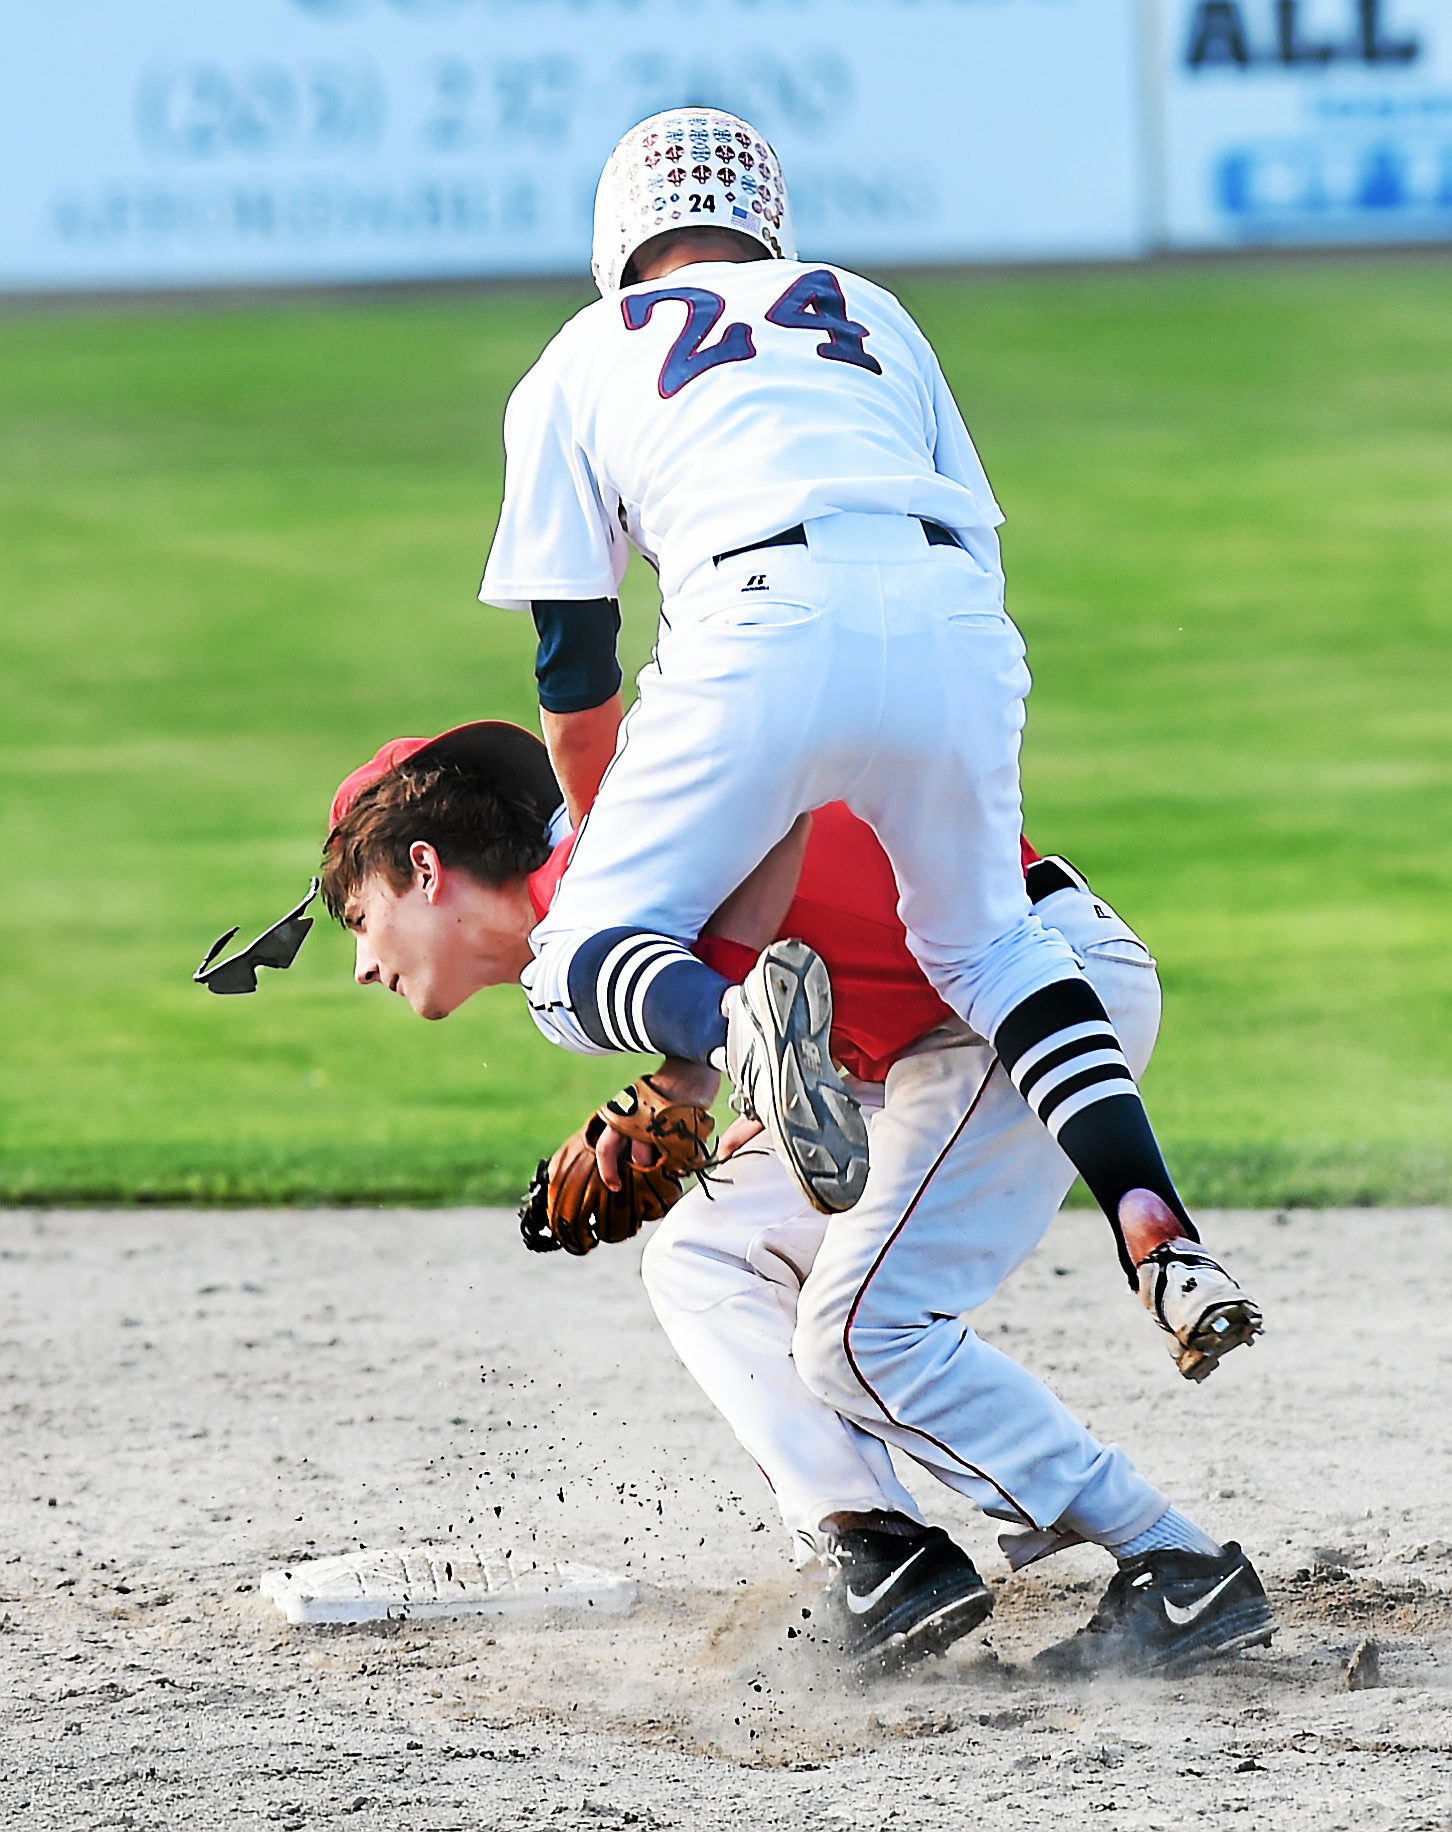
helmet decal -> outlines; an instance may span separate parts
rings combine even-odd
[[[748,123],[719,109],[679,108],[650,117],[622,137],[607,162],[596,194],[592,270],[601,295],[617,290],[630,257],[651,237],[677,227],[704,227],[737,231],[759,242],[778,258],[795,258],[796,244],[785,183],[775,151]]]

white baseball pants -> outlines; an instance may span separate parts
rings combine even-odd
[[[1000,605],[999,586],[963,549],[928,544],[921,522],[906,516],[842,514],[807,523],[807,546],[763,548],[698,568],[662,612],[662,632],[612,763],[551,909],[530,937],[536,957],[522,977],[535,1020],[552,1042],[598,1054],[572,1009],[567,975],[575,949],[588,935],[626,926],[689,941],[804,811],[842,799],[875,829],[895,867],[909,944],[944,1001],[985,1037],[1028,995],[1077,971],[1070,948],[1041,925],[1025,894],[1020,858],[1019,750],[1029,678],[1021,636]]]
[[[643,1275],[653,1306],[675,1350],[764,1473],[803,1560],[817,1547],[821,1519],[834,1512],[885,1509],[922,1517],[893,1472],[889,1449],[900,1450],[994,1517],[1030,1530],[1057,1527],[1085,1539],[1122,1541],[1151,1524],[1168,1505],[1119,1448],[1100,1444],[1038,1379],[976,1335],[964,1317],[985,1302],[1043,1239],[1073,1180],[1073,1168],[1011,1084],[989,1046],[961,1030],[939,1032],[892,1068],[883,1089],[865,1088],[872,1164],[865,1192],[853,1210],[828,1218],[808,1209],[773,1155],[756,1151],[727,1167],[730,1181],[688,1194],[655,1230],[644,1252]],[[1089,892],[1059,890],[1037,906],[1047,928],[1076,952],[1111,1016],[1137,1075],[1149,1058],[1159,1022],[1160,994],[1152,958],[1133,932]]]

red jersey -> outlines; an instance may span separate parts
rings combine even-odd
[[[796,892],[783,921],[779,935],[801,938],[822,957],[831,979],[834,999],[833,1054],[848,1073],[868,1081],[882,1081],[891,1065],[906,1049],[952,1017],[912,956],[897,909],[899,892],[891,865],[873,830],[839,802],[816,810]],[[695,945],[696,954],[723,977],[739,983],[757,959],[755,951],[739,943],[704,934]],[[537,913],[542,916],[553,899],[574,843],[569,835],[528,882]],[[1039,856],[1025,838],[1021,841],[1024,867]]]

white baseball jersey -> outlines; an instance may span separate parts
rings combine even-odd
[[[893,864],[912,951],[945,1002],[986,1037],[1031,993],[1080,973],[1071,948],[1037,921],[1022,883],[1018,751],[1029,679],[1021,638],[1004,611],[996,502],[929,343],[891,294],[844,269],[777,260],[696,263],[605,297],[566,325],[513,395],[506,417],[507,493],[480,597],[504,606],[613,597],[633,542],[660,569],[665,625],[558,897],[530,939],[536,956],[522,976],[537,1025],[555,1042],[582,1053],[656,1041],[617,1000],[655,983],[574,969],[578,954],[609,929],[687,941],[805,810],[843,799],[874,828]],[[806,542],[740,553],[802,523]],[[930,540],[932,523],[954,531],[955,545]]]
[[[592,599],[616,595],[632,542],[657,569],[666,598],[704,561],[804,522],[838,512],[918,517],[951,528],[976,560],[988,590],[1003,590],[995,530],[1003,518],[935,354],[907,310],[885,289],[840,267],[771,260],[700,262],[605,297],[566,324],[517,387],[506,410],[506,497],[479,596],[487,603],[518,610],[533,600]]]

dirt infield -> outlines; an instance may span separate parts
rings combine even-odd
[[[1009,1578],[988,1524],[925,1478],[913,1487],[972,1550],[999,1593],[993,1622],[943,1661],[855,1694],[783,1640],[795,1583],[768,1491],[655,1330],[628,1246],[577,1263],[530,1259],[501,1213],[10,1213],[0,1216],[5,1479],[0,1489],[0,1825],[31,1828],[153,1828],[647,1828],[1064,1828],[1104,1812],[1118,1828],[1274,1824],[1278,1832],[1442,1832],[1452,1825],[1452,1371],[1441,1295],[1452,1285],[1452,1212],[1225,1215],[1207,1223],[1266,1302],[1268,1337],[1199,1389],[1179,1381],[1155,1331],[1124,1293],[1098,1218],[1074,1211],[981,1321],[984,1333],[1044,1375],[1102,1436],[1123,1442],[1183,1506],[1254,1555],[1283,1624],[1272,1649],[1172,1683],[1047,1684],[1026,1671],[1027,1656],[1085,1620],[1111,1568],[1088,1547]],[[644,1581],[631,1614],[504,1626],[475,1621],[325,1630],[289,1627],[256,1590],[264,1566],[353,1548],[454,1539],[628,1568]],[[1380,1683],[1352,1689],[1346,1664],[1365,1637],[1377,1643]],[[1098,1352],[1070,1346],[1087,1312],[1103,1339]]]

